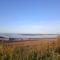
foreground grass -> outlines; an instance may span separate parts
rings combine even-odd
[[[58,39],[56,44],[55,42],[54,44],[54,42],[51,44],[48,43],[47,45],[43,43],[41,43],[41,45],[33,47],[33,46],[28,45],[24,46],[26,45],[21,46],[17,46],[13,47],[14,46],[8,47],[10,46],[6,47],[6,45],[2,44],[0,44],[0,60],[60,60],[60,42],[59,44],[60,39]]]

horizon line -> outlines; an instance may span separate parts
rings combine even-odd
[[[27,34],[25,35],[30,34],[38,34],[43,35],[41,34],[46,35],[48,35],[46,34],[51,35],[60,35],[60,33],[4,33],[0,32],[0,34]]]

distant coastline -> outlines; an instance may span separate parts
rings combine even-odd
[[[25,34],[15,33],[0,33],[0,36],[4,37],[2,36],[6,37],[11,38],[54,38],[58,36],[59,35],[60,35],[60,34],[26,34],[24,33]]]

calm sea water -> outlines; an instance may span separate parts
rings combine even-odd
[[[0,36],[8,37],[13,38],[54,38],[58,36],[57,34],[21,34],[9,33],[0,33]]]

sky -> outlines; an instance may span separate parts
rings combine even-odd
[[[52,33],[53,34],[60,33],[60,0],[0,0],[0,33],[38,33],[47,34],[45,33],[50,34]]]

